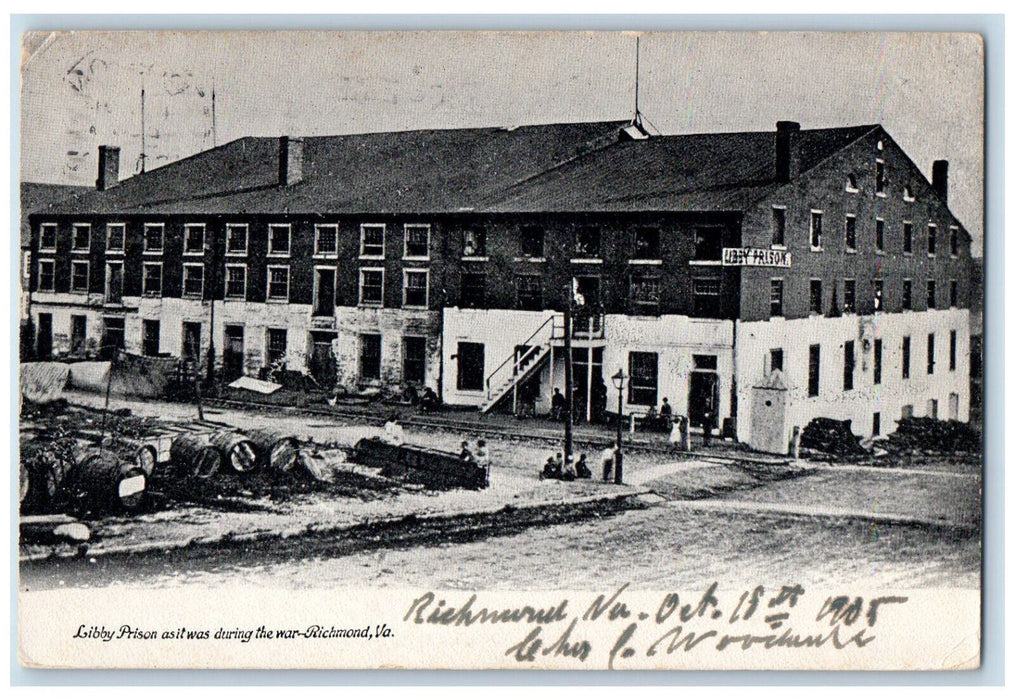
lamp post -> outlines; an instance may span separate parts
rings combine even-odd
[[[621,368],[616,374],[611,377],[614,385],[618,391],[618,410],[617,433],[617,446],[614,461],[614,483],[618,485],[623,484],[623,462],[622,445],[623,423],[623,392],[624,382],[628,377],[624,374]]]

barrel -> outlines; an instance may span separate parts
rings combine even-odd
[[[102,453],[91,454],[75,465],[65,478],[62,490],[71,507],[89,510],[118,511],[136,512],[144,506],[147,484],[147,477],[142,469],[134,464],[122,462],[116,455],[107,451]]]
[[[299,442],[296,436],[262,430],[249,431],[249,438],[256,446],[260,462],[260,466],[269,468],[274,471],[289,472],[296,466],[299,455]]]
[[[150,476],[153,472],[158,463],[155,448],[150,445],[144,445],[136,450],[133,455],[133,460],[136,465],[144,471],[146,475]]]
[[[180,473],[186,476],[204,479],[209,478],[218,472],[222,463],[222,458],[219,449],[215,446],[204,436],[183,435],[174,439],[170,449],[170,460]]]
[[[229,465],[237,472],[244,473],[256,470],[261,464],[258,447],[249,437],[239,432],[223,431],[214,435],[211,439],[212,444],[219,449],[224,460]]]

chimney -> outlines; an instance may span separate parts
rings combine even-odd
[[[948,194],[948,160],[938,160],[933,162],[932,173],[932,186],[934,190],[943,201],[947,204]]]
[[[301,182],[303,177],[303,164],[304,142],[302,138],[281,136],[279,140],[279,186],[288,186]]]
[[[96,182],[96,190],[102,191],[118,185],[120,147],[101,145],[99,147],[98,176]]]
[[[776,125],[776,179],[781,182],[787,182],[799,175],[799,159],[798,138],[800,130],[800,123],[788,121],[778,121]]]

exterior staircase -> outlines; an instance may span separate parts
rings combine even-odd
[[[480,414],[486,414],[508,396],[514,394],[518,386],[537,372],[549,361],[555,329],[559,323],[558,315],[554,314],[548,317],[526,340],[515,347],[524,349],[520,353],[517,349],[485,379],[486,398],[480,406]]]

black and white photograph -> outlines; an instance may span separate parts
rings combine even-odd
[[[31,668],[963,670],[980,666],[983,500],[984,41],[978,34],[945,32],[475,31],[28,31],[21,38],[20,159],[19,349],[18,655]]]

